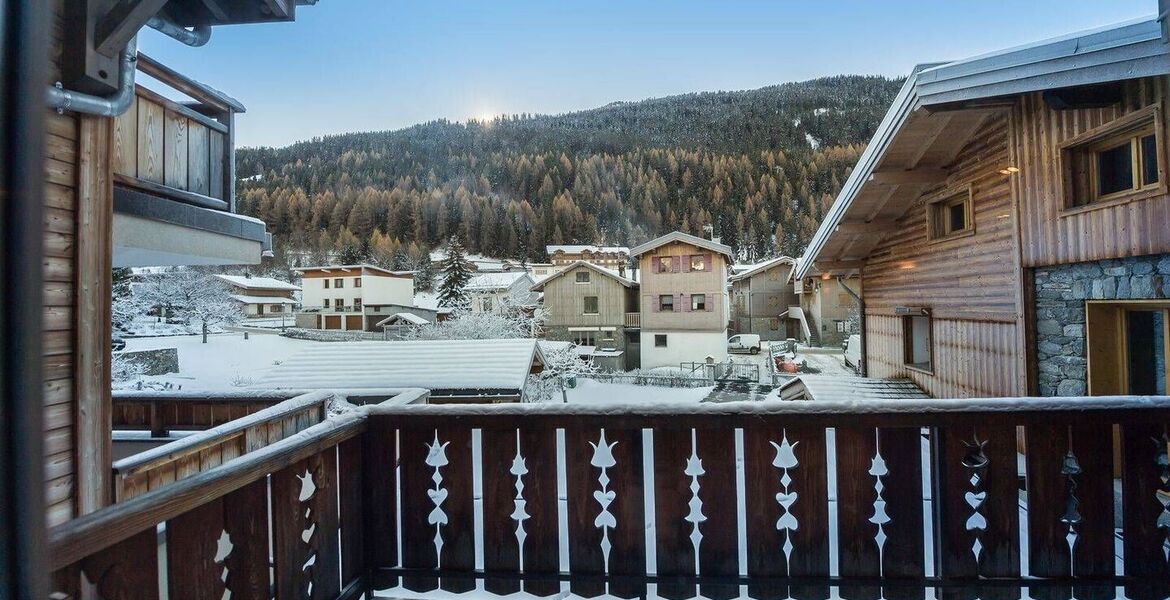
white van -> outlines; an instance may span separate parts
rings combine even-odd
[[[856,371],[859,369],[861,356],[861,342],[859,334],[853,334],[848,337],[843,345],[844,347],[844,360],[847,366],[851,367]]]
[[[729,352],[748,352],[755,355],[761,351],[761,340],[760,335],[754,334],[740,334],[729,338],[727,348]]]

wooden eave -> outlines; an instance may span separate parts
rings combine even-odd
[[[897,222],[924,192],[947,183],[948,169],[968,142],[991,117],[1008,109],[998,106],[932,113],[922,109],[914,110],[893,137],[886,151],[863,181],[824,243],[814,262],[808,267],[810,272],[848,275],[857,272],[857,265],[867,259],[875,247],[898,227]]]

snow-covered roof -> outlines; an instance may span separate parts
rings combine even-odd
[[[324,343],[306,349],[274,367],[256,383],[256,387],[310,389],[337,389],[418,387],[434,390],[522,390],[533,364],[545,361],[535,339],[495,339],[486,340],[380,341]]]
[[[301,291],[301,287],[290,283],[273,278],[263,277],[251,277],[232,275],[217,274],[214,276],[236,287],[247,289],[255,289],[289,291]]]
[[[545,252],[550,256],[557,252],[562,252],[568,254],[578,254],[586,252],[595,253],[620,253],[629,254],[629,248],[622,246],[575,245],[548,245]]]
[[[514,272],[493,272],[473,274],[465,287],[466,290],[501,290],[508,289],[518,281],[523,278],[531,279],[526,271],[516,271]]]
[[[782,264],[794,265],[795,261],[792,257],[782,256],[751,265],[745,270],[739,272],[729,278],[732,282],[748,278],[772,268],[773,267]]]
[[[909,379],[886,379],[832,375],[800,375],[783,384],[780,389],[780,397],[784,400],[806,400],[846,402],[855,401],[906,399],[929,399],[928,395]]]
[[[229,297],[239,302],[247,304],[270,304],[293,305],[298,304],[295,300],[285,297],[263,296],[240,295],[234,294]]]
[[[543,290],[548,283],[565,275],[571,272],[578,267],[584,267],[599,273],[600,274],[614,279],[627,288],[637,287],[639,283],[620,275],[616,272],[593,264],[582,260],[578,260],[568,265],[562,270],[556,273],[543,278],[532,287],[533,292]]]
[[[323,271],[327,272],[336,271],[347,272],[364,269],[397,277],[413,275],[413,271],[394,271],[386,269],[374,265],[364,264],[338,265],[332,265],[301,267],[294,268],[292,270],[303,273],[309,271]]]
[[[389,317],[378,322],[376,326],[381,327],[392,324],[396,321],[403,321],[417,325],[423,325],[431,323],[426,319],[412,313],[402,312],[393,314]]]
[[[679,231],[674,231],[632,248],[630,252],[632,257],[636,257],[673,242],[679,242],[716,252],[732,260],[733,256],[731,247]]]

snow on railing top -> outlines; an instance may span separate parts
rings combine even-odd
[[[580,404],[540,403],[460,405],[373,406],[367,407],[370,415],[421,416],[483,416],[516,415],[580,416],[735,415],[739,416],[781,414],[804,415],[839,415],[989,413],[1134,410],[1170,409],[1170,396],[1103,396],[1099,397],[1014,397],[1006,398],[827,401],[749,401],[718,403],[684,403],[678,402],[654,404],[611,402],[596,405]]]

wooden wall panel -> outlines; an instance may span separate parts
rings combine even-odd
[[[225,135],[219,132],[213,131],[209,131],[209,195],[215,198],[225,199],[224,186],[224,169]]]
[[[114,119],[112,158],[113,170],[117,173],[134,177],[138,177],[138,101],[137,96],[130,109],[122,115]]]
[[[861,275],[865,291],[868,375],[875,377],[910,377],[934,397],[960,397],[1021,395],[1027,392],[1022,289],[1019,274],[1019,248],[1011,183],[999,170],[1010,164],[1011,115],[1003,114],[989,119],[967,144],[952,165],[947,183],[928,191],[898,220],[896,230],[876,247]],[[929,241],[927,200],[971,188],[974,234],[942,241]],[[934,317],[932,331],[933,375],[904,368],[902,322],[894,313],[897,306],[929,307]]]
[[[190,125],[188,147],[188,169],[189,191],[208,195],[210,190],[209,175],[210,171],[209,156],[209,128],[192,121]]]
[[[932,397],[951,398],[1012,396],[1022,394],[1023,361],[1015,349],[1020,342],[1017,324],[1012,323],[968,320],[934,319],[932,327],[932,356],[934,364],[933,375],[903,366],[902,322],[900,317],[883,315],[867,315],[866,324],[867,334],[866,351],[869,376],[881,378],[902,377],[911,379]]]
[[[164,119],[164,134],[163,157],[164,184],[168,186],[183,190],[188,190],[188,150],[189,124],[188,119],[174,112],[166,111]]]
[[[138,102],[137,171],[137,176],[141,179],[160,184],[164,182],[164,163],[162,159],[164,142],[164,111],[161,105],[143,99]]]
[[[1024,267],[1032,267],[1170,252],[1170,217],[1170,196],[1158,196],[1123,204],[1070,214],[1062,214],[1064,204],[1058,145],[1065,140],[1147,106],[1162,104],[1164,117],[1168,82],[1166,78],[1146,78],[1125,83],[1124,99],[1121,105],[1104,108],[1055,111],[1047,107],[1039,93],[1023,96],[1014,109],[1015,122],[1014,137],[1020,172],[1013,180],[1020,202],[1020,218],[1023,241],[1022,255]],[[1162,160],[1165,165],[1167,149],[1161,148]]]

